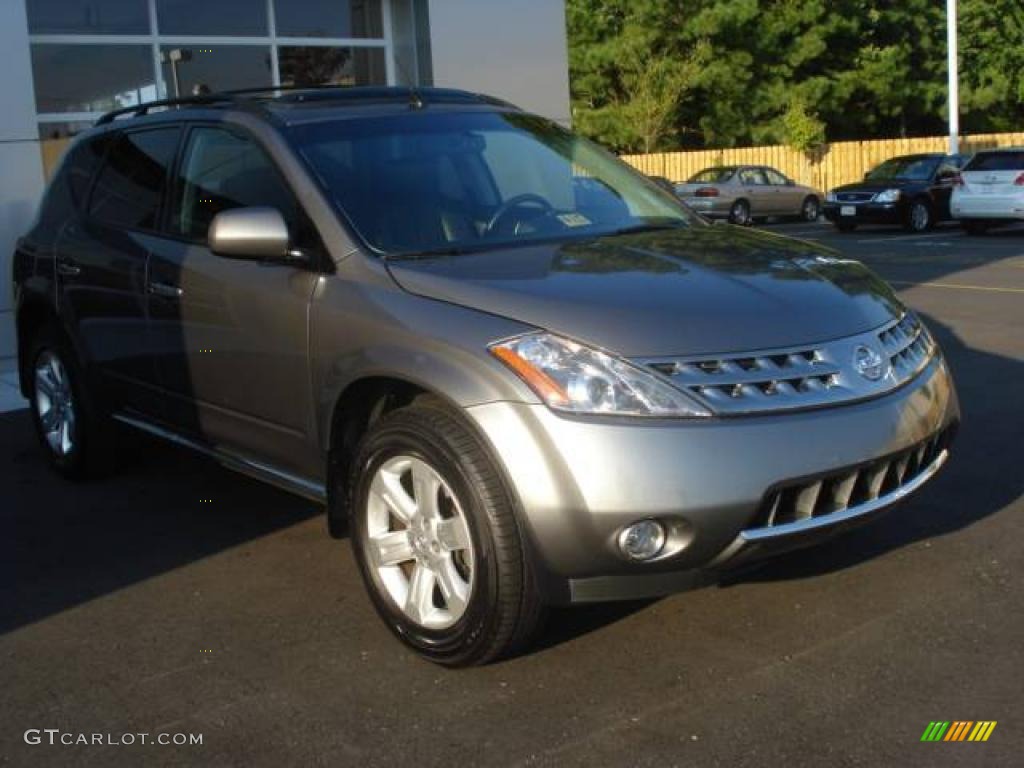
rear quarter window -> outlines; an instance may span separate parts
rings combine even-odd
[[[969,164],[965,167],[964,171],[1024,171],[1024,151],[1010,151],[1006,152],[979,152]]]

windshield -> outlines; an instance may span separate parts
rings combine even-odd
[[[705,169],[690,178],[688,183],[723,183],[727,181],[732,177],[736,170],[734,167],[722,167]]]
[[[359,235],[376,251],[392,256],[467,251],[553,239],[573,239],[648,228],[681,227],[700,223],[678,200],[598,146],[544,119],[519,113],[435,113],[420,111],[385,117],[318,122],[292,127],[291,137],[322,185]]]
[[[894,179],[917,180],[929,180],[942,158],[936,157],[906,157],[904,158],[893,158],[881,164],[867,174],[867,180],[880,181]]]

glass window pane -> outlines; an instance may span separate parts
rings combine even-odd
[[[105,111],[135,104],[157,98],[152,52],[148,45],[90,45],[32,44],[31,53],[37,113]]]
[[[270,86],[272,82],[270,48],[266,46],[240,46],[236,45],[206,46],[164,46],[161,50],[163,77],[168,97],[188,96],[203,88],[213,91]]]
[[[146,34],[150,33],[147,0],[29,0],[27,7],[29,31],[33,34]]]
[[[381,0],[282,0],[275,0],[275,20],[277,36],[357,38],[383,38]]]
[[[357,86],[386,84],[385,57],[383,48],[366,48],[299,46],[283,46],[278,49],[281,85],[320,85],[325,84]]]
[[[158,19],[158,27],[160,35],[215,35],[238,36],[263,36],[268,35],[267,0],[156,0]]]
[[[169,167],[176,149],[180,130],[176,127],[133,132],[122,136],[112,148],[98,177],[90,201],[89,215],[109,224],[132,228],[154,229],[158,227],[160,205]]]
[[[213,217],[223,211],[241,207],[266,206],[276,208],[290,225],[294,225],[297,215],[297,205],[289,189],[264,151],[249,139],[219,128],[199,128],[192,131],[181,169],[181,177],[176,185],[175,204],[172,213],[171,231],[204,242]]]

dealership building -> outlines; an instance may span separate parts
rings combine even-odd
[[[431,85],[457,87],[492,94],[564,123],[570,121],[564,4],[558,0],[197,0],[0,0],[0,43],[4,64],[0,75],[0,359],[10,358],[15,352],[9,263],[15,242],[31,222],[48,174],[53,170],[71,136],[92,124],[103,112],[156,99],[188,95],[199,89],[221,90],[269,85]]]

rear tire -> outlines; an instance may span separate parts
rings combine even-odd
[[[801,218],[805,221],[810,222],[814,222],[818,220],[820,213],[820,203],[817,196],[811,195],[806,197],[802,204],[801,213]]]
[[[378,614],[397,637],[424,658],[449,667],[480,665],[511,654],[526,645],[542,624],[544,609],[508,488],[481,441],[450,408],[428,396],[383,416],[364,437],[352,466],[349,507],[351,540],[362,577]]]
[[[728,222],[738,226],[749,226],[752,222],[752,220],[749,203],[745,200],[741,199],[735,201],[730,209]]]
[[[83,368],[67,339],[54,323],[41,327],[30,343],[28,357],[28,374],[30,407],[37,436],[51,466],[61,474],[71,479],[82,480],[106,474],[114,464],[115,446],[112,434],[112,423],[101,407],[98,399],[90,388]]]

